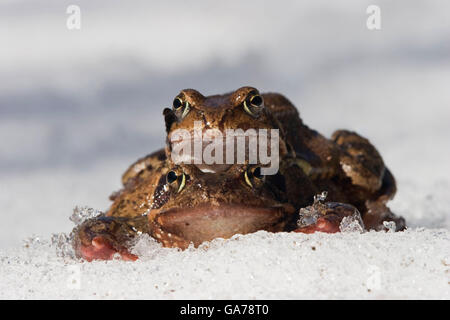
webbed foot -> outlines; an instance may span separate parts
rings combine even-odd
[[[129,261],[134,261],[139,258],[135,255],[131,254],[127,249],[123,248],[119,249],[114,247],[108,240],[101,236],[97,236],[92,239],[91,244],[87,245],[82,244],[79,248],[77,253],[79,257],[84,259],[90,262],[94,260],[109,260],[113,259],[116,254],[119,254],[122,260]]]

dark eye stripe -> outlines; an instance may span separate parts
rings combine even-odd
[[[170,195],[170,193],[166,191],[165,187],[166,183],[166,178],[164,175],[159,179],[158,184],[153,195],[153,202],[151,206],[152,209],[158,209],[168,202]]]

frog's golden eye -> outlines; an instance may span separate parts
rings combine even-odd
[[[183,172],[181,179],[178,190],[176,191],[178,192],[182,191],[182,190],[185,186],[186,180],[187,178],[185,174]]]
[[[260,167],[255,167],[245,171],[244,176],[244,177],[246,184],[253,188],[254,186],[254,182],[256,182],[256,180],[262,180],[264,179],[264,175],[262,175]]]
[[[253,94],[248,97],[243,103],[244,110],[249,114],[254,117],[257,117],[263,106],[264,102],[262,96],[258,94]]]
[[[186,180],[190,177],[183,173],[181,175],[177,175],[175,171],[171,171],[167,173],[166,180],[168,184],[172,184],[176,182],[178,182],[178,186],[177,193],[183,190],[184,186],[185,188]]]
[[[182,120],[189,112],[190,110],[190,107],[189,102],[185,101],[183,101],[180,97],[176,97],[173,102],[173,107],[174,111],[178,111],[182,112],[181,117]]]

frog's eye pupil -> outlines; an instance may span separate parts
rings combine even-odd
[[[166,179],[169,184],[172,183],[178,179],[177,175],[174,171],[170,171],[167,175]]]
[[[173,104],[173,108],[176,110],[182,107],[183,103],[181,99],[177,97],[177,98],[174,99]]]
[[[263,177],[262,173],[261,172],[261,168],[259,167],[255,168],[253,171],[253,175],[255,178],[262,179]]]
[[[263,98],[258,94],[253,94],[253,95],[247,98],[243,103],[243,107],[246,112],[253,117],[258,117],[263,106]]]
[[[259,107],[263,104],[263,100],[261,96],[259,95],[255,95],[251,97],[250,102],[253,106],[255,106]]]

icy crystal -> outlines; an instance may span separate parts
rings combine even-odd
[[[314,207],[310,206],[309,207],[303,208],[300,209],[299,218],[297,222],[298,227],[304,227],[313,224],[315,224],[320,215]]]
[[[341,232],[355,232],[362,233],[364,232],[364,228],[362,224],[359,212],[355,212],[355,214],[350,216],[344,217],[341,222],[339,228]]]
[[[299,214],[299,218],[297,222],[298,227],[301,228],[316,223],[318,218],[320,217],[320,213],[319,210],[320,206],[325,206],[321,203],[326,199],[327,195],[327,191],[323,191],[322,193],[315,196],[314,197],[314,202],[312,206],[309,206],[305,208],[301,208]]]
[[[44,242],[39,236],[34,235],[32,236],[27,238],[23,240],[23,247],[26,248],[33,248],[40,245]]]
[[[85,220],[96,217],[102,213],[102,212],[86,206],[82,207],[76,206],[73,211],[73,213],[69,219],[76,225],[79,225],[85,221]]]
[[[69,257],[74,259],[75,255],[71,241],[71,237],[68,235],[64,233],[60,233],[56,234],[52,234],[51,241],[52,246],[54,246],[56,251],[56,255],[59,257]]]
[[[321,202],[325,201],[327,197],[328,193],[327,191],[323,191],[322,193],[314,196],[314,203]]]
[[[395,232],[396,228],[396,223],[393,221],[383,221],[383,224],[386,229],[388,229],[388,232]]]

